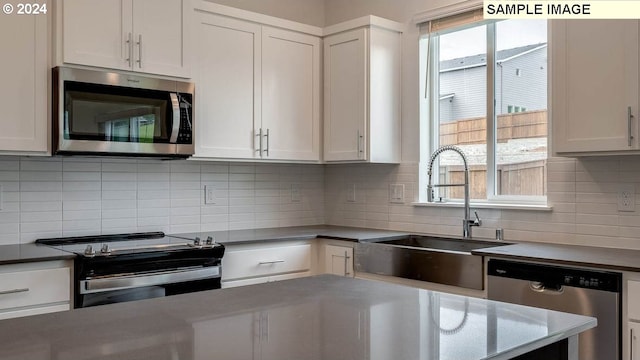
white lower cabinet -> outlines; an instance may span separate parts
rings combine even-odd
[[[5,319],[67,310],[71,309],[71,269],[65,262],[37,262],[39,263],[6,265],[0,267],[0,319]]]
[[[640,273],[624,273],[626,289],[626,294],[624,297],[625,306],[622,314],[624,315],[626,309],[626,316],[623,317],[623,324],[626,325],[626,332],[623,325],[622,344],[623,346],[623,359],[632,360],[640,360],[640,348],[639,344],[640,334]]]
[[[638,344],[638,339],[640,335],[640,323],[636,322],[628,322],[629,334],[629,357],[627,357],[631,360],[640,360],[640,347]]]
[[[324,273],[332,274],[341,276],[354,277],[353,264],[353,247],[337,245],[325,244],[323,253],[324,257]]]
[[[309,355],[318,352],[311,349],[318,343],[317,336],[318,319],[315,303],[304,303],[283,307],[276,307],[230,317],[195,322],[193,325],[195,334],[194,343],[195,359],[218,358],[228,360],[256,360],[309,359]]]
[[[209,359],[214,357],[219,359],[232,360],[241,360],[260,359],[254,356],[254,337],[258,334],[253,325],[257,322],[256,314],[250,313],[228,317],[194,322],[193,326],[194,330],[194,359]]]
[[[312,246],[308,243],[303,244],[297,243],[293,244],[283,243],[227,245],[225,254],[222,261],[222,288],[234,287],[307,276],[311,275],[312,260],[311,262]]]
[[[322,355],[324,359],[344,360],[353,359],[369,359],[368,352],[369,336],[368,313],[365,309],[350,305],[333,302],[327,302],[322,304],[322,315],[323,313],[322,329],[323,341],[321,347]]]

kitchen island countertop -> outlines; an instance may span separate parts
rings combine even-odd
[[[508,359],[569,338],[569,347],[578,333],[597,325],[594,318],[442,293],[372,281],[325,275],[229,289],[207,291],[154,299],[108,305],[17,319],[0,321],[0,337],[4,345],[0,349],[0,358],[41,359],[136,359],[140,358],[193,360],[245,358],[276,359],[380,359],[385,360],[446,359]]]

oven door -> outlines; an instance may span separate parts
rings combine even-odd
[[[193,154],[192,131],[192,93],[177,91],[177,82],[111,73],[104,73],[63,68],[58,71],[55,87],[57,97],[55,115],[56,153],[119,154],[170,156],[187,156]],[[127,86],[126,80],[137,86]]]
[[[153,298],[205,290],[220,289],[221,283],[220,266],[208,266],[166,271],[159,271],[141,274],[128,274],[101,276],[80,280],[78,284],[78,292],[75,307],[78,308]]]

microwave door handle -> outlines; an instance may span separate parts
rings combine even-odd
[[[170,138],[169,142],[174,145],[177,141],[180,125],[180,109],[178,97],[177,93],[169,93],[170,97],[172,106],[172,129]]]

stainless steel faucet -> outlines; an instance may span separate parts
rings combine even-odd
[[[482,222],[478,216],[477,212],[475,212],[475,219],[470,219],[469,170],[468,163],[465,154],[458,147],[450,145],[445,145],[435,150],[431,157],[429,162],[428,173],[427,202],[433,202],[434,194],[434,187],[455,187],[464,186],[464,208],[463,231],[463,238],[467,239],[471,239],[471,226],[481,226]],[[464,168],[464,184],[432,184],[432,168],[435,160],[441,153],[448,150],[453,151],[459,154],[463,160]]]

